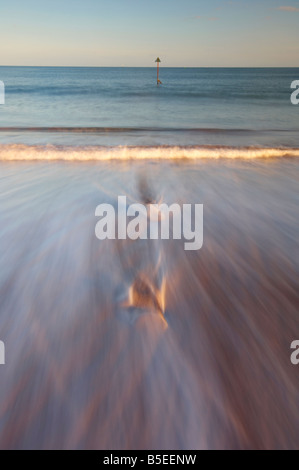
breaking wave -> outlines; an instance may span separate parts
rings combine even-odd
[[[9,144],[0,146],[0,161],[97,161],[120,160],[124,161],[129,160],[174,160],[185,159],[189,160],[210,159],[243,159],[250,160],[260,158],[299,157],[299,148],[237,147],[209,146],[99,146],[76,146],[42,145]]]

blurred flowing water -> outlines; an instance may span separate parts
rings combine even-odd
[[[298,233],[298,195],[299,163],[296,157],[246,160],[153,161],[95,162],[0,162],[0,299],[0,338],[6,345],[6,365],[0,368],[0,447],[12,449],[48,448],[105,449],[299,448],[299,371],[290,362],[290,343],[299,338]],[[98,240],[95,236],[95,207],[104,202],[116,205],[118,195],[126,195],[129,203],[160,199],[167,203],[204,203],[204,246],[199,252],[184,252],[183,241],[137,240]]]
[[[161,68],[162,86],[156,87],[156,69],[102,68],[0,67],[0,78],[5,84],[5,104],[0,107],[0,341],[5,343],[6,365],[0,367],[0,449],[198,449],[299,448],[299,370],[290,362],[290,344],[299,338],[298,234],[299,128],[298,106],[291,106],[291,82],[299,79],[299,69],[183,69]],[[95,209],[101,202],[116,205],[118,196],[127,196],[127,204],[161,201],[168,204],[204,204],[204,245],[200,251],[186,252],[183,240],[97,240]]]

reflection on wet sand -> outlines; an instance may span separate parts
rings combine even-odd
[[[0,315],[0,337],[6,344],[6,365],[0,368],[0,448],[154,449],[257,448],[296,448],[299,444],[299,387],[298,370],[290,363],[290,343],[299,337],[298,307],[299,303],[297,242],[298,228],[296,189],[299,173],[299,163],[294,159],[249,162],[163,163],[93,164],[1,164],[1,192]],[[204,247],[198,252],[185,252],[183,241],[173,240],[97,240],[94,233],[96,205],[103,202],[116,204],[118,195],[126,195],[129,201],[147,204],[163,199],[166,203],[204,203]]]

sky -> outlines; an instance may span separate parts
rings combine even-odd
[[[162,66],[175,67],[186,67],[299,66],[299,0],[147,0],[0,0],[0,65],[71,66],[155,66],[154,60],[159,55],[162,60]]]

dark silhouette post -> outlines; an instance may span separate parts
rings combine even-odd
[[[160,58],[158,57],[155,62],[157,63],[157,85],[162,84],[162,83],[159,79],[159,65],[161,62]]]

